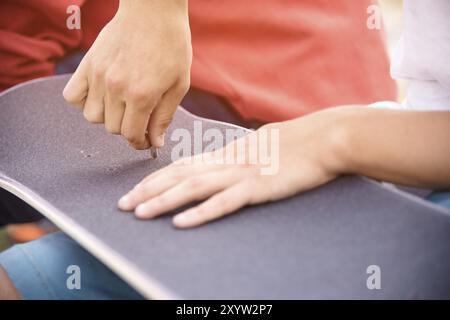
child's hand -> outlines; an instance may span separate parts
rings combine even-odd
[[[241,139],[245,139],[246,146],[253,149],[246,149],[245,164],[218,164],[216,160],[223,159],[227,149],[237,147],[237,140],[222,149],[210,154],[212,163],[204,163],[199,155],[189,159],[191,164],[183,164],[186,160],[179,161],[148,176],[139,184],[119,201],[119,207],[126,211],[135,210],[136,217],[144,219],[153,218],[194,201],[205,200],[204,202],[175,216],[173,222],[178,228],[187,228],[197,226],[230,213],[246,205],[261,203],[284,198],[315,187],[335,178],[340,171],[341,162],[338,156],[340,143],[340,135],[337,129],[338,113],[331,110],[287,122],[267,125]],[[267,165],[249,163],[249,156],[259,145],[249,144],[251,134],[257,137],[262,130],[268,130],[268,136],[271,137],[271,130],[279,130],[279,141],[273,146],[279,149],[279,156],[273,147],[268,150],[271,157],[271,162],[278,161],[278,170],[271,175],[263,175],[261,170]],[[263,145],[266,149],[271,144],[267,143]]]
[[[161,147],[164,142],[164,134],[179,103],[189,88],[191,59],[192,53],[186,0],[158,1],[122,0],[117,14],[103,29],[66,86],[63,95],[68,102],[83,108],[84,117],[91,123],[104,123],[108,132],[123,135],[135,149],[145,149],[151,146]],[[145,138],[147,129],[150,139]]]

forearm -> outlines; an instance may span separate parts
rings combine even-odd
[[[184,23],[188,22],[188,0],[120,0],[119,5],[118,15],[123,17],[130,18],[146,23],[154,24],[155,20],[165,23],[171,22],[173,23],[177,22]]]
[[[338,128],[340,139],[338,147],[342,173],[353,173],[400,184],[437,189],[450,188],[450,111],[437,111],[429,112],[393,110],[355,107],[343,109],[345,115],[339,123]]]
[[[149,10],[160,10],[160,9],[172,11],[174,10],[187,13],[188,4],[188,0],[120,0],[119,5],[119,10],[132,10],[142,12]],[[164,14],[164,12],[159,12],[160,14]]]

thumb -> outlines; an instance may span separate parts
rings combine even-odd
[[[160,148],[164,146],[164,139],[165,133],[173,118],[173,116],[182,98],[175,90],[170,90],[163,96],[159,103],[152,112],[150,118],[148,126],[148,130],[150,141],[152,146]]]

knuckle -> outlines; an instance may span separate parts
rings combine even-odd
[[[163,194],[159,196],[155,199],[156,201],[158,206],[163,207],[168,204],[168,200],[166,195]]]
[[[142,137],[134,133],[130,134],[131,133],[124,133],[122,130],[122,134],[131,146],[135,149],[139,150],[143,150],[147,148],[147,145],[144,137]]]
[[[86,120],[91,123],[102,123],[103,121],[103,112],[98,110],[92,110],[85,108],[83,111],[83,115]]]
[[[137,134],[130,130],[128,130],[125,128],[120,131],[122,131],[122,135],[129,143],[134,144],[138,142],[139,142],[139,138]]]
[[[184,172],[185,172],[183,167],[176,166],[171,169],[170,178],[171,179],[176,182],[180,181],[183,177]]]
[[[199,177],[192,177],[188,179],[187,179],[185,183],[186,188],[190,190],[199,188],[200,187],[203,185],[203,180]]]
[[[154,91],[144,86],[140,86],[138,87],[129,88],[127,94],[127,100],[131,101],[132,102],[141,102],[149,100],[155,96]]]
[[[227,208],[228,204],[227,198],[221,195],[218,195],[214,200],[215,206],[218,208],[223,208],[221,209]]]
[[[208,214],[205,213],[207,212],[205,207],[202,203],[202,205],[200,205],[195,208],[195,213],[199,216],[204,217]]]
[[[150,186],[149,186],[146,184],[144,184],[134,189],[132,195],[132,199],[137,202],[141,202],[145,199],[146,193],[147,193]]]
[[[127,140],[131,145],[136,146],[140,146],[141,142],[141,139],[135,135],[131,135],[129,134],[125,136]]]
[[[104,77],[105,73],[106,73],[107,67],[105,64],[101,63],[97,63],[93,68],[93,73],[94,77],[99,78],[100,78]]]
[[[248,190],[252,190],[252,186],[256,186],[260,185],[261,182],[256,178],[250,178],[252,179],[247,179],[243,184],[243,189],[246,190],[239,194],[241,195],[240,196],[245,203],[252,203],[256,202],[258,193],[253,192],[249,192]],[[275,193],[278,191],[276,190],[273,192]]]
[[[122,90],[125,86],[125,79],[119,76],[113,75],[107,75],[105,79],[105,84],[108,91],[113,92],[118,92]]]

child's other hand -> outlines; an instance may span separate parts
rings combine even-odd
[[[179,103],[189,88],[191,59],[192,53],[186,0],[173,1],[161,0],[156,1],[122,0],[117,14],[103,29],[64,89],[63,95],[68,102],[83,108],[84,117],[91,123],[104,123],[108,132],[123,135],[135,149],[145,149],[151,146],[160,147],[164,144],[164,134]]]
[[[323,184],[333,179],[341,172],[342,164],[339,156],[343,131],[339,129],[340,112],[329,110],[295,120],[267,125],[241,139],[245,139],[246,151],[244,164],[219,164],[216,160],[225,158],[227,148],[234,148],[239,144],[238,140],[215,152],[198,156],[178,161],[148,176],[119,201],[119,208],[125,211],[134,210],[137,218],[148,219],[153,218],[192,202],[205,200],[202,203],[176,215],[173,219],[175,226],[181,228],[194,227],[236,211],[243,206],[281,199]],[[254,151],[270,152],[271,162],[278,161],[275,172],[264,175],[262,169],[268,165],[250,163],[249,156]],[[264,143],[261,151],[257,145],[249,143],[251,135],[258,137],[263,130],[268,130],[268,136],[271,137],[271,130],[278,130],[280,140],[275,144]],[[210,156],[210,162],[205,164],[204,155]],[[278,155],[274,147],[279,149]]]

